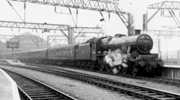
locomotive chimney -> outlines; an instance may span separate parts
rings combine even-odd
[[[137,35],[141,34],[141,30],[140,29],[136,29],[135,31],[135,35]]]

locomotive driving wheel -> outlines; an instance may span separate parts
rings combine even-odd
[[[135,67],[133,68],[131,73],[134,78],[138,73],[138,68]]]

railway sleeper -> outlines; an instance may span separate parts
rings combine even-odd
[[[43,95],[52,95],[52,93],[46,92],[47,93],[35,92],[30,92],[32,93],[27,92],[32,95],[38,95],[36,94],[40,95],[38,94]]]

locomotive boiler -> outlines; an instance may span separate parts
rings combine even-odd
[[[153,41],[151,37],[149,35],[145,34],[141,34],[139,35],[129,36],[119,35],[106,37],[98,38],[93,38],[83,43],[78,44],[74,45],[70,45],[62,47],[50,48],[51,49],[36,50],[27,52],[23,52],[15,53],[16,58],[17,58],[23,61],[30,62],[31,62],[51,64],[61,65],[59,64],[67,65],[71,65],[71,67],[75,67],[82,68],[95,71],[101,71],[116,74],[120,73],[121,74],[129,74],[134,76],[137,75],[144,75],[153,76],[159,74],[162,65],[162,61],[158,58],[158,54],[153,54],[150,52],[153,46]]]

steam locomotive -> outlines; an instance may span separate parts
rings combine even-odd
[[[145,34],[140,34],[138,35],[130,36],[118,35],[106,37],[98,38],[93,38],[83,43],[75,45],[70,45],[62,47],[56,47],[47,49],[24,52],[15,53],[16,58],[26,62],[41,63],[47,64],[66,65],[71,65],[71,67],[75,67],[82,68],[90,70],[108,72],[108,73],[117,74],[127,74],[135,76],[138,75],[148,76],[152,76],[159,75],[161,71],[162,61],[158,58],[158,54],[154,54],[150,53],[151,50],[153,46],[153,41],[151,37],[149,35]]]

